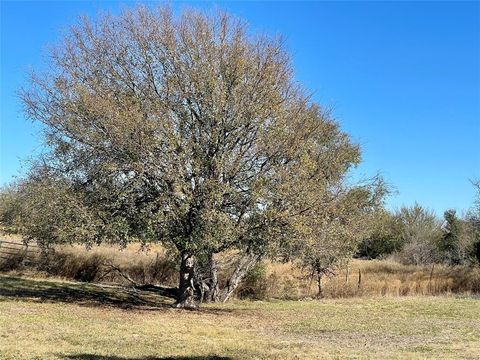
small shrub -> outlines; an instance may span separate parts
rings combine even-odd
[[[288,300],[295,300],[299,298],[300,297],[299,284],[298,282],[291,278],[287,278],[283,283],[283,294],[282,298]]]
[[[82,259],[83,260],[80,264],[73,276],[74,280],[86,282],[90,282],[94,281],[99,273],[101,272],[102,266],[105,262],[105,258],[95,253],[93,256]]]
[[[268,287],[267,282],[267,272],[265,263],[261,262],[253,267],[247,274],[237,290],[237,296],[240,298],[246,298],[260,300],[267,298],[267,291]]]
[[[18,254],[4,255],[0,261],[0,271],[7,271],[18,270],[24,267],[24,256],[20,253]]]
[[[78,281],[89,282],[95,281],[102,271],[102,267],[106,260],[105,256],[98,254],[84,254],[82,253],[76,254],[68,252],[56,251],[50,253],[46,253],[42,255],[37,264],[37,269],[49,275],[61,277]]]

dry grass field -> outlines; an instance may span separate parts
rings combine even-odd
[[[323,294],[325,298],[341,298],[383,296],[447,295],[456,294],[466,296],[480,294],[480,266],[445,266],[441,265],[429,266],[403,265],[391,260],[353,260],[348,264],[348,277],[346,265],[334,270],[337,276],[325,277],[323,281]],[[41,278],[52,276],[63,279],[105,283],[130,284],[115,271],[104,277],[109,268],[102,267],[102,263],[111,263],[120,268],[139,284],[150,283],[176,287],[178,275],[174,265],[165,258],[165,251],[160,245],[151,245],[146,249],[142,249],[139,244],[133,243],[122,249],[107,245],[97,246],[87,251],[84,247],[79,245],[58,247],[55,255],[50,259],[49,272],[39,271],[38,267],[14,267],[13,271],[5,271],[4,264],[0,258],[0,270],[14,275],[26,275],[30,277]],[[264,263],[264,270],[260,279],[256,279],[253,289],[246,289],[254,293],[252,298],[294,300],[315,297],[317,290],[316,283],[298,268],[290,263],[280,263],[268,261]],[[17,236],[1,236],[4,240],[21,242],[21,238]],[[39,263],[40,259],[32,259],[32,265]]]
[[[204,305],[199,311],[174,310],[169,307],[169,300],[146,293],[136,293],[128,290],[83,283],[34,279],[0,275],[0,359],[7,359],[145,360],[162,359],[356,359],[370,358],[387,359],[480,359],[480,300],[473,297],[440,296],[436,297],[419,296],[330,299],[318,301],[236,301],[225,304]]]

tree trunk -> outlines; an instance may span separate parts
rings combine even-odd
[[[317,283],[318,289],[317,298],[322,298],[323,296],[322,279],[323,273],[317,273]]]
[[[227,283],[224,289],[219,292],[217,301],[226,302],[230,297],[248,272],[260,259],[260,255],[248,254],[244,254],[239,261],[233,273]]]
[[[177,300],[174,306],[178,308],[196,308],[197,306],[195,302],[194,295],[194,271],[195,261],[194,256],[186,252],[182,252],[181,256],[181,260],[179,282],[178,295]]]
[[[216,261],[211,253],[209,261],[209,276],[207,285],[207,289],[204,295],[205,295],[204,300],[208,302],[215,302],[219,301],[219,293],[218,274],[218,270]]]

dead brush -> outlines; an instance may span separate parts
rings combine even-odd
[[[168,256],[163,248],[156,246],[145,249],[138,244],[132,244],[121,250],[111,246],[104,245],[88,250],[81,246],[66,246],[57,248],[55,252],[39,254],[25,262],[20,253],[11,255],[7,258],[0,259],[0,271],[26,271],[42,276],[50,276],[81,281],[125,284],[160,284],[164,286],[177,286],[177,271],[175,261]],[[335,269],[335,276],[325,277],[322,283],[322,297],[327,298],[349,298],[353,297],[427,295],[457,294],[468,295],[480,293],[480,266],[448,266],[436,264],[432,266],[403,265],[391,260],[351,260],[347,266]],[[263,299],[271,298],[295,300],[316,297],[317,285],[297,267],[290,263],[282,263],[266,261],[262,264],[257,265],[247,277],[236,293],[238,298]],[[232,265],[227,258],[220,261],[224,269],[219,273],[221,280]]]
[[[65,246],[59,247],[54,250],[36,254],[35,257],[30,257],[28,263],[24,263],[22,253],[11,254],[7,257],[0,259],[0,271],[25,271],[42,276],[49,276],[86,282],[96,282],[113,283],[129,285],[133,282],[140,285],[145,284],[153,284],[174,285],[176,281],[176,273],[175,262],[166,255],[163,250],[147,251],[138,246],[134,245],[122,250],[107,246],[101,246],[88,250],[80,246]]]
[[[336,268],[336,276],[325,277],[322,292],[324,298],[344,298],[364,296],[393,296],[426,295],[459,294],[468,295],[480,293],[480,266],[460,266],[454,267],[442,265],[426,266],[404,265],[387,260],[354,260],[349,263],[349,268]],[[269,262],[267,266],[268,297],[283,299],[292,298],[292,294],[297,294],[297,299],[316,296],[316,285],[304,278],[298,268],[291,264],[281,264]],[[288,295],[282,290],[286,287],[290,289]],[[296,284],[292,292],[292,280]]]

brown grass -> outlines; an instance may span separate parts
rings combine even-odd
[[[79,245],[57,247],[54,252],[46,255],[39,252],[33,253],[26,258],[11,255],[6,259],[0,259],[0,271],[8,271],[20,274],[27,274],[31,276],[42,277],[54,276],[58,278],[81,281],[123,284],[127,284],[130,282],[111,266],[112,265],[133,280],[138,284],[159,284],[172,286],[176,284],[177,277],[174,264],[166,255],[164,249],[157,245],[153,245],[147,248],[143,248],[138,244],[130,244],[124,249],[117,247],[104,245],[94,247],[88,250],[84,247]],[[16,241],[20,243],[21,239],[17,237],[10,237],[7,241]]]
[[[139,284],[149,283],[175,286],[177,279],[175,264],[166,257],[165,250],[156,244],[146,249],[141,248],[139,244],[130,244],[124,249],[103,245],[87,251],[83,246],[69,246],[59,247],[54,254],[45,259],[40,257],[34,258],[26,265],[18,258],[0,260],[0,271],[13,271],[13,273],[39,277],[52,276],[59,278],[93,282],[128,284],[127,280],[107,265],[112,263]],[[323,297],[328,298],[338,298],[380,296],[433,295],[450,294],[459,294],[468,295],[480,293],[480,267],[450,267],[441,265],[429,266],[402,265],[391,260],[351,260],[348,266],[348,278],[346,266],[336,269],[336,276],[325,277],[323,281]],[[268,261],[264,263],[263,271],[250,278],[238,292],[243,296],[259,299],[271,298],[293,300],[316,296],[317,288],[315,282],[310,279],[299,269],[290,263],[280,263]],[[20,237],[9,237],[9,241],[21,241]]]
[[[442,265],[426,266],[403,265],[389,260],[351,260],[348,266],[348,276],[346,267],[337,269],[335,276],[325,277],[323,281],[323,296],[327,298],[342,298],[364,296],[396,296],[419,295],[460,294],[468,295],[480,293],[480,267],[450,267]],[[316,284],[309,279],[297,268],[291,264],[268,263],[267,267],[268,271],[267,279],[269,286],[269,297],[284,299],[289,297],[295,299],[315,296],[317,291]]]

